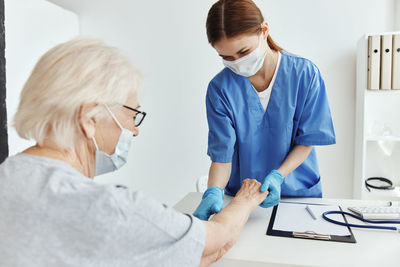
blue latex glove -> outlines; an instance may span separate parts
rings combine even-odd
[[[278,204],[279,204],[280,200],[281,188],[281,184],[283,183],[283,179],[284,179],[281,173],[277,170],[272,170],[266,177],[260,189],[261,192],[269,191],[269,193],[265,200],[260,204],[261,207],[266,208],[274,206]]]
[[[220,187],[214,186],[209,188],[203,193],[202,200],[201,202],[195,211],[193,215],[198,218],[202,220],[208,220],[211,215],[215,213],[217,213],[221,211],[223,207],[223,202],[224,194],[223,190]]]

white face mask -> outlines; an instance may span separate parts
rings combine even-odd
[[[251,52],[251,53],[236,60],[232,61],[223,60],[223,64],[230,69],[235,73],[239,75],[247,77],[252,76],[258,72],[261,68],[263,65],[266,53],[261,51],[260,46],[261,42],[260,42],[258,47]]]
[[[116,170],[121,168],[127,161],[128,155],[133,137],[133,132],[127,129],[123,128],[115,116],[111,111],[107,105],[106,106],[108,111],[114,120],[121,129],[121,134],[118,141],[117,145],[116,145],[114,154],[110,155],[102,151],[100,151],[94,137],[92,139],[96,148],[96,153],[95,155],[96,159],[95,172],[95,176],[97,176],[106,173],[112,172]]]

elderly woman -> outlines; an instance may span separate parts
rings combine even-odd
[[[189,215],[182,214],[124,186],[99,184],[92,180],[94,176],[119,169],[126,161],[132,138],[138,135],[138,127],[145,117],[138,102],[138,74],[125,57],[115,49],[93,39],[80,38],[59,45],[47,52],[37,63],[22,92],[19,108],[15,116],[15,127],[20,137],[35,140],[35,145],[16,155],[8,158],[0,167],[0,266],[200,266],[207,266],[222,256],[224,252],[232,246],[252,210],[264,200],[267,193],[260,193],[260,183],[254,180],[245,180],[240,190],[230,204],[209,221],[202,221]]]

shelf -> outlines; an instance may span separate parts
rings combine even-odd
[[[381,190],[371,189],[371,192],[370,192],[365,189],[364,188],[363,196],[364,194],[364,198],[371,199],[389,200],[393,200],[400,201],[400,187],[395,187],[395,189],[391,190]]]
[[[373,142],[381,141],[385,141],[400,142],[400,137],[398,136],[368,136],[370,137],[366,137],[366,141]]]
[[[368,33],[359,39],[357,46],[356,96],[355,115],[355,130],[354,177],[353,190],[355,198],[368,199],[388,199],[400,201],[400,97],[400,90],[395,89],[385,90],[367,90],[368,70]],[[398,188],[386,191],[380,190],[369,192],[366,190],[364,185],[365,177],[389,177]],[[393,33],[379,33],[371,35],[399,34],[400,32]]]
[[[372,90],[366,89],[366,92],[369,94],[400,94],[400,90],[396,89],[386,90]]]

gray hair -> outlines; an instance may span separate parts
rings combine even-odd
[[[20,137],[35,140],[39,145],[43,145],[45,141],[62,149],[69,149],[73,147],[80,129],[78,120],[80,107],[85,104],[98,104],[88,116],[98,118],[105,116],[103,105],[113,106],[119,104],[124,104],[129,95],[138,94],[141,77],[138,72],[131,64],[128,59],[115,48],[106,45],[99,40],[85,37],[80,37],[56,46],[44,54],[37,63],[23,88],[18,109],[14,119],[14,125]]]

